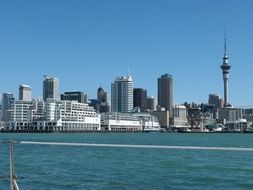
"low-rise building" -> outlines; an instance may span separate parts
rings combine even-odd
[[[54,126],[54,130],[63,131],[93,131],[100,130],[100,115],[95,112],[94,108],[91,107],[87,104],[83,103],[79,103],[76,101],[48,101],[46,104],[46,114],[47,112],[46,119],[48,121],[52,121],[56,122],[56,126]]]
[[[189,128],[189,125],[187,117],[187,111],[185,106],[183,105],[175,105],[173,108],[173,118],[172,122],[171,127],[173,130],[178,129],[185,129]]]
[[[79,103],[76,101],[60,101],[52,99],[47,99],[45,106],[45,112],[41,111],[41,101],[34,105],[34,102],[24,102],[16,101],[13,107],[12,116],[12,121],[7,123],[6,129],[9,130],[21,131],[44,132],[61,132],[96,131],[100,130],[100,115],[96,113],[94,109],[87,104],[83,103]],[[37,104],[37,110],[35,109]]]
[[[246,132],[249,128],[250,130],[250,122],[249,122],[245,119],[239,119],[239,120],[232,122],[227,122],[226,124],[226,128],[225,130],[229,132]]]
[[[162,109],[155,111],[151,112],[152,115],[157,117],[158,120],[161,127],[161,128],[166,129],[166,130],[170,128],[170,117],[169,110],[165,111],[167,110],[163,110]]]
[[[158,121],[156,117],[153,116],[148,113],[124,113],[114,112],[111,112],[107,113],[102,113],[101,116],[101,125],[104,130],[113,131],[132,131],[130,132],[139,131],[158,131],[160,130],[160,126]]]
[[[32,101],[28,101],[18,100],[20,101],[15,101],[11,108],[11,121],[14,122],[27,122],[31,121],[31,110],[34,110],[34,102]]]
[[[238,120],[242,119],[243,115],[242,108],[225,107],[223,108],[219,111],[219,118],[223,124],[234,122],[238,121]]]
[[[101,125],[103,129],[110,131],[142,131],[142,124],[140,120],[137,116],[128,113],[110,112],[108,113],[102,113],[101,116]]]

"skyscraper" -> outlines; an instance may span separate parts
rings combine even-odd
[[[211,111],[213,114],[213,118],[218,119],[220,109],[223,108],[223,101],[221,97],[215,94],[209,94],[209,97],[208,102],[209,106],[213,106],[213,109]]]
[[[46,99],[50,98],[53,99],[58,100],[59,98],[59,79],[57,78],[52,77],[48,76],[44,76],[43,87],[43,100],[46,101]]]
[[[229,75],[229,71],[231,67],[231,66],[228,61],[226,42],[226,36],[225,34],[224,43],[224,49],[223,64],[219,67],[221,67],[223,73],[224,89],[224,107],[231,107],[231,106],[228,102],[228,83]]]
[[[26,101],[32,101],[32,96],[31,87],[27,85],[22,84],[22,85],[19,86],[19,100]]]
[[[172,76],[168,74],[165,74],[160,77],[162,78],[158,78],[158,106],[162,107],[169,111],[170,117],[172,117],[173,113],[173,80]]]
[[[152,96],[148,96],[147,99],[147,109],[151,110],[152,111],[156,110],[155,109],[155,98]]]
[[[134,88],[134,103],[133,103],[135,108],[140,108],[141,111],[143,111],[147,109],[147,91],[146,89],[138,88]]]
[[[131,76],[123,76],[121,77],[117,77],[114,82],[114,83],[111,84],[111,108],[112,112],[130,112],[133,108],[133,81]]]
[[[2,94],[1,109],[2,109],[1,116],[1,120],[6,122],[9,121],[10,121],[11,117],[11,112],[10,110],[15,101],[15,99],[13,95],[14,94],[8,93],[4,93]]]
[[[97,111],[100,113],[107,112],[111,111],[109,109],[109,107],[107,99],[107,92],[101,87],[99,87],[97,91]]]
[[[97,91],[97,98],[98,102],[107,102],[107,92],[101,87],[99,87]]]
[[[208,104],[210,105],[214,105],[215,110],[217,111],[217,109],[219,109],[223,107],[222,102],[222,100],[220,96],[215,94],[209,94]]]

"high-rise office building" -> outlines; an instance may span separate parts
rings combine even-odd
[[[219,109],[223,107],[223,103],[221,97],[219,95],[215,94],[209,94],[208,104],[211,105],[213,105],[216,111],[218,110],[216,109]]]
[[[11,108],[15,101],[14,95],[11,93],[4,93],[2,94],[1,109],[2,109],[1,114],[1,120],[6,122],[10,121],[11,117]]]
[[[226,36],[225,35],[224,44],[224,49],[223,64],[219,67],[221,67],[223,73],[224,89],[224,107],[231,107],[231,106],[228,102],[228,85],[229,75],[229,71],[231,67],[231,66],[228,61],[227,50]]]
[[[101,87],[99,87],[97,91],[97,111],[100,113],[107,112],[111,111],[110,110],[107,99],[107,92]]]
[[[78,92],[64,92],[64,94],[61,94],[61,100],[64,100],[77,101],[80,103],[87,103],[87,94],[84,94],[84,92],[76,91]]]
[[[111,84],[111,111],[114,112],[130,112],[133,108],[133,81],[131,76],[123,76],[121,77],[117,77],[114,82],[114,83]]]
[[[101,87],[99,87],[97,91],[97,100],[100,102],[107,102],[107,92]]]
[[[155,110],[155,98],[152,96],[148,96],[147,99],[147,109],[153,111]]]
[[[22,85],[19,86],[19,100],[26,101],[32,101],[32,94],[31,87],[27,85],[22,84]]]
[[[48,100],[48,98],[58,100],[59,98],[59,79],[57,78],[52,77],[48,76],[44,76],[43,87],[43,99],[45,102],[47,98]]]
[[[168,74],[165,74],[158,78],[158,106],[162,107],[169,111],[170,117],[174,116],[173,115],[173,80],[172,76]]]
[[[147,91],[146,89],[138,88],[134,88],[134,97],[133,102],[135,103],[133,103],[135,108],[139,108],[142,112],[143,111],[147,109]]]

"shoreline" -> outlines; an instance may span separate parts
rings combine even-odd
[[[187,131],[179,131],[175,132],[171,131],[38,131],[32,130],[14,131],[4,130],[0,130],[0,133],[18,133],[22,134],[27,133],[49,134],[55,134],[60,133],[58,134],[71,133],[179,133],[196,134],[218,134],[216,133],[223,134],[232,134],[230,133],[235,134],[247,134],[252,133],[253,135],[253,131],[226,131],[210,132],[202,131],[204,132],[198,131],[191,131],[193,132]]]

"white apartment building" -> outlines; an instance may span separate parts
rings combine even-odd
[[[95,112],[94,108],[91,107],[87,104],[83,103],[79,103],[76,101],[56,101],[48,100],[46,103],[45,107],[46,111],[46,121],[56,122],[56,125],[54,126],[54,130],[65,131],[85,131],[83,130],[91,131],[100,130],[100,115]]]
[[[27,122],[31,121],[31,113],[30,113],[34,108],[34,103],[31,101],[26,101],[18,100],[20,101],[15,101],[11,108],[11,121],[16,122]]]
[[[20,101],[15,101],[12,105],[10,111],[11,114],[10,121],[6,122],[6,128],[12,130],[23,130],[28,129],[30,123],[32,119],[32,115],[34,108],[34,102],[30,101],[26,101],[18,100]]]

